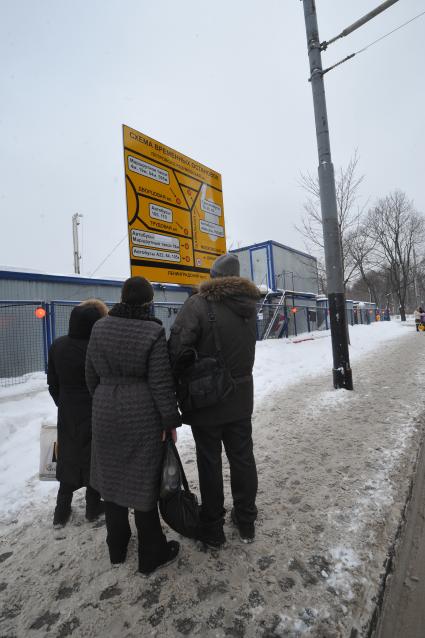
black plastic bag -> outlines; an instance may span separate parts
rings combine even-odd
[[[164,457],[161,479],[159,507],[162,518],[170,528],[182,535],[191,538],[197,538],[199,534],[199,507],[196,495],[190,491],[181,461],[176,447],[171,437],[167,437],[165,444]]]
[[[163,463],[161,472],[160,495],[160,499],[166,499],[174,495],[177,491],[181,489],[181,475],[180,464],[178,458],[178,454],[174,443],[171,438],[167,438],[164,447]]]

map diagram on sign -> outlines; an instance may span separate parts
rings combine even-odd
[[[132,275],[141,275],[155,282],[194,285],[208,278],[211,265],[218,256],[226,252],[224,216],[221,177],[218,173],[174,150],[131,128],[124,126],[124,151],[131,271]]]

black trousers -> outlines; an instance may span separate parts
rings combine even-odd
[[[253,452],[252,431],[251,418],[212,427],[191,426],[196,445],[199,480],[202,504],[201,519],[204,524],[212,524],[220,522],[225,514],[224,505],[223,478],[222,469],[222,442],[230,465],[231,488],[236,518],[242,523],[249,523],[254,522],[257,516],[257,509],[255,503],[258,484],[255,460]]]
[[[105,518],[107,530],[107,537],[106,541],[108,545],[111,562],[116,563],[123,562],[126,556],[127,548],[131,535],[131,531],[128,518],[129,512],[128,508],[118,505],[114,503],[105,501]],[[139,547],[139,558],[142,558],[144,554],[155,554],[163,549],[166,544],[166,538],[162,530],[157,507],[147,512],[135,510],[135,522],[137,530]]]
[[[76,488],[76,487],[63,482],[60,482],[57,498],[58,502],[60,501],[65,502],[69,502],[69,506],[71,504],[74,491],[80,488]],[[100,502],[101,498],[100,494],[94,489],[89,484],[86,488],[86,496],[85,496],[87,504],[95,505]]]

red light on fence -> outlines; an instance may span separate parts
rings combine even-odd
[[[46,316],[46,311],[45,309],[41,307],[37,307],[34,312],[34,313],[37,318],[42,319]]]
[[[291,308],[291,311],[294,315],[297,311],[297,308],[296,307],[292,307],[294,308]]]

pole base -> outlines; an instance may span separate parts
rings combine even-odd
[[[340,368],[336,370],[334,367],[333,372],[333,384],[335,389],[340,389],[342,388],[348,390],[353,390],[353,385],[352,372],[351,368],[346,369],[344,370]]]
[[[329,313],[330,317],[333,359],[333,381],[335,389],[342,388],[349,390],[353,390],[352,373],[349,360],[348,331],[345,296],[344,293],[329,293],[328,297],[329,301]]]

